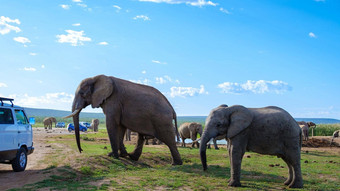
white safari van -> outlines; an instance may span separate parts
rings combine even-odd
[[[34,150],[32,137],[32,126],[30,125],[26,115],[24,109],[13,104],[14,99],[4,98],[0,97],[0,163],[12,164],[13,170],[17,172],[24,171],[26,167],[27,163],[27,155],[31,154]]]

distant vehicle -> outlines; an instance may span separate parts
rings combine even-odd
[[[65,122],[57,122],[56,127],[59,128],[65,128]]]
[[[91,124],[87,122],[79,122],[80,124],[88,128],[92,127],[91,126]]]
[[[75,130],[73,123],[69,123],[67,127],[68,131],[71,132]],[[86,132],[88,128],[80,123],[79,126],[79,130],[83,132]]]
[[[17,172],[24,171],[26,167],[27,163],[27,155],[33,153],[34,149],[33,144],[32,127],[27,117],[23,108],[13,104],[14,99],[0,97],[0,163],[11,164],[14,171]],[[35,118],[30,118],[30,121],[33,122]],[[11,104],[4,103],[5,100],[11,103]]]

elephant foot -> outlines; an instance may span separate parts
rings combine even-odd
[[[138,156],[135,154],[128,154],[128,155],[130,158],[131,159],[135,161],[139,161],[138,160],[140,156]]]
[[[233,180],[229,180],[229,182],[228,186],[237,187],[241,187],[241,185],[240,181]]]
[[[182,160],[175,160],[177,161],[173,161],[172,165],[182,165],[183,164]]]
[[[112,152],[111,151],[108,155],[108,156],[113,157],[117,159],[119,158],[118,152],[117,154],[116,154]]]
[[[216,147],[215,150],[219,150],[220,149]]]
[[[128,155],[127,151],[126,153],[120,153],[120,155],[118,156],[123,157],[127,157]]]

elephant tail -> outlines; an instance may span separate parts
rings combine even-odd
[[[177,120],[177,116],[175,111],[173,111],[173,117],[175,124],[175,131],[177,139],[177,142],[180,142],[178,129]]]
[[[300,148],[302,148],[302,138],[303,140],[302,135],[302,130],[300,130],[300,132],[299,136],[300,140],[299,139],[300,143]]]

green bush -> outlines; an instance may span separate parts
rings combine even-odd
[[[334,131],[339,130],[340,128],[340,124],[320,124],[315,128],[314,129],[314,136],[332,136]],[[313,135],[312,134],[312,129],[310,128],[309,132],[309,136]]]

